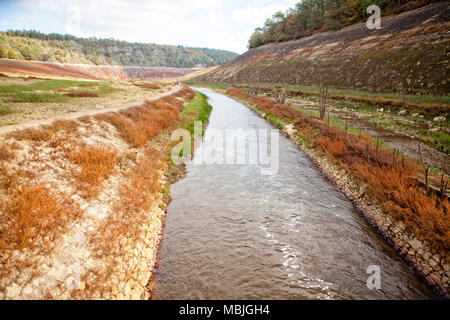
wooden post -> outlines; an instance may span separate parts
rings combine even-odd
[[[378,156],[379,142],[379,137],[377,137],[376,153],[376,159],[377,163],[381,166]]]
[[[366,154],[367,162],[369,162],[369,143],[367,143],[366,148]]]

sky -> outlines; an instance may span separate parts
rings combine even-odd
[[[262,26],[265,20],[277,11],[284,11],[296,4],[300,0],[143,0],[58,0],[0,0],[0,30],[17,29],[36,30],[45,33],[66,33],[81,37],[111,38],[133,42],[179,45],[194,47],[204,47],[228,50],[238,53],[244,53],[247,49],[248,40],[256,27]]]

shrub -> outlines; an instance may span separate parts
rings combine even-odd
[[[78,181],[78,188],[83,192],[83,196],[87,198],[91,198],[95,196],[99,193],[101,183],[106,179],[114,172],[116,164],[118,160],[118,155],[117,151],[109,148],[85,145],[83,145],[75,149],[68,150],[66,156],[69,159],[79,166],[81,170],[74,172],[74,177],[76,177]]]
[[[0,245],[3,253],[7,249],[20,249],[26,247],[40,247],[44,250],[51,243],[42,243],[43,238],[46,237],[48,242],[52,242],[59,234],[58,229],[63,227],[64,223],[78,213],[77,208],[63,195],[52,192],[47,186],[40,184],[35,185],[12,185],[9,191],[10,201],[4,201],[2,209],[2,223],[0,226]]]
[[[336,157],[340,157],[344,155],[347,151],[347,146],[346,141],[342,139],[332,140],[329,138],[325,136],[320,136],[316,139],[319,145],[333,156]]]
[[[67,96],[72,97],[98,97],[100,96],[96,93],[91,91],[75,91],[67,93],[66,94]]]

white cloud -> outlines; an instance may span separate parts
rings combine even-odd
[[[16,19],[22,20],[24,27],[28,27],[27,20],[37,24],[34,29],[41,30],[47,30],[49,21],[37,21],[51,14],[59,21],[61,30],[51,31],[74,33],[79,36],[88,37],[92,36],[117,39],[136,42],[149,42],[154,43],[217,48],[234,51],[240,53],[244,52],[249,38],[255,28],[263,25],[265,20],[278,10],[286,10],[300,0],[265,0],[261,1],[253,0],[242,1],[236,0],[171,0],[129,1],[121,0],[62,0],[58,1],[42,0],[22,0],[16,5],[17,9]],[[79,20],[75,15],[79,11]]]

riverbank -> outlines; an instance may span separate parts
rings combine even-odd
[[[232,89],[227,92],[228,94],[249,106],[261,116],[267,119],[287,134],[347,196],[370,223],[377,228],[389,242],[409,264],[413,266],[418,276],[422,279],[439,295],[448,298],[449,294],[449,257],[444,243],[439,246],[432,242],[421,234],[413,231],[412,224],[416,224],[420,228],[420,224],[413,221],[406,215],[402,222],[398,216],[392,215],[392,205],[390,211],[386,204],[393,204],[395,200],[394,196],[389,197],[390,191],[385,195],[378,193],[373,186],[374,181],[383,178],[375,176],[375,180],[361,181],[368,168],[365,168],[360,177],[356,177],[338,158],[344,155],[347,148],[355,151],[357,140],[353,134],[347,134],[347,138],[339,138],[343,133],[336,128],[327,127],[312,118],[307,117],[291,107],[283,105],[277,105],[267,98],[257,98],[249,96],[243,91]],[[442,214],[442,221],[433,223],[442,223],[443,230],[448,230],[448,213],[443,209],[434,210],[437,215]],[[323,144],[317,143],[316,138],[320,138],[328,129],[327,139],[333,139],[323,141]],[[324,146],[332,146],[339,150],[334,150],[335,157]],[[389,168],[396,168],[399,161],[393,165],[389,157]],[[400,173],[404,168],[404,163],[399,167]],[[411,189],[406,189],[401,192],[410,193]],[[333,130],[333,134],[329,136],[329,130]],[[388,163],[381,163],[388,168]],[[370,146],[367,142],[363,147]],[[351,146],[345,146],[347,142]],[[353,154],[353,158],[359,156]],[[387,161],[387,158],[380,161]],[[368,149],[368,154],[372,155]],[[420,197],[420,193],[415,195]],[[363,158],[367,155],[363,154]]]
[[[168,192],[167,181],[168,162],[166,156],[171,144],[170,133],[184,123],[182,109],[196,96],[191,89],[184,87],[166,97],[147,102],[141,106],[67,120],[60,120],[51,124],[5,134],[0,145],[0,209],[3,220],[0,231],[0,299],[146,299],[150,298],[148,285],[156,260],[157,248],[161,238]]]

